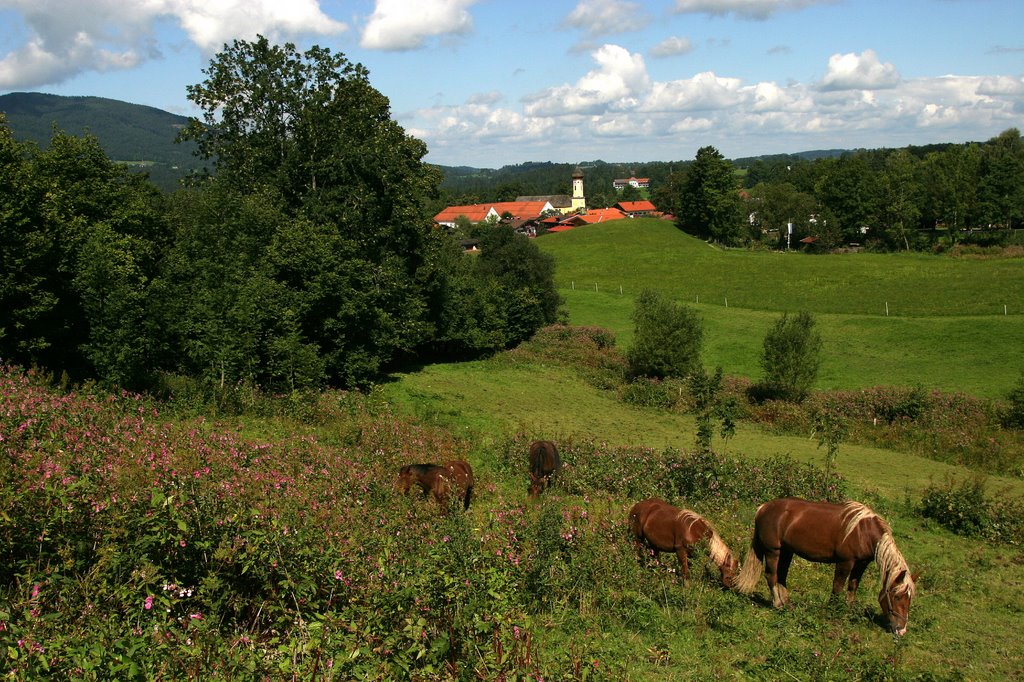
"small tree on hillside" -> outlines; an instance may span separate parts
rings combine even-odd
[[[799,402],[807,397],[816,378],[820,363],[821,337],[815,329],[815,318],[808,312],[800,312],[791,316],[786,312],[777,320],[765,336],[761,364],[764,374],[763,380],[752,388],[755,399],[778,399]]]
[[[701,354],[703,338],[702,322],[694,310],[684,305],[678,304],[651,290],[643,290],[637,300],[633,314],[635,329],[634,341],[626,354],[632,376],[667,377],[685,377],[701,367]]]

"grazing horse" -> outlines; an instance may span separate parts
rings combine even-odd
[[[396,485],[399,491],[407,495],[414,483],[420,487],[424,495],[430,493],[443,509],[447,509],[448,497],[453,490],[460,491],[464,509],[468,509],[473,494],[474,480],[472,469],[468,462],[459,460],[447,462],[443,465],[429,464],[412,464],[401,467]]]
[[[719,568],[724,587],[732,587],[735,582],[739,566],[737,561],[709,521],[694,512],[677,508],[658,498],[650,498],[637,503],[631,509],[628,516],[631,530],[639,546],[652,548],[656,554],[662,552],[676,552],[684,580],[689,580],[689,558],[696,543],[707,539],[711,558]]]
[[[917,576],[911,574],[905,559],[896,547],[890,526],[866,505],[855,502],[840,504],[813,502],[795,498],[780,498],[762,504],[757,510],[751,546],[736,586],[738,591],[748,594],[756,588],[762,564],[774,607],[781,607],[788,601],[787,574],[794,554],[812,562],[836,564],[832,592],[838,596],[847,582],[847,601],[853,603],[863,572],[873,559],[879,565],[882,586],[878,599],[883,614],[891,631],[899,637],[906,632],[911,601],[915,594]]]
[[[531,444],[529,452],[529,473],[531,482],[528,491],[530,497],[536,497],[551,484],[552,478],[558,474],[561,468],[561,462],[557,448],[553,442],[542,439]]]

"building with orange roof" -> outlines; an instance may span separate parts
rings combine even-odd
[[[442,226],[452,228],[459,217],[465,217],[470,223],[480,223],[491,219],[498,220],[507,214],[516,219],[525,220],[536,218],[546,211],[553,210],[551,204],[546,201],[527,201],[525,202],[498,202],[448,207],[434,216],[434,222]]]
[[[631,201],[617,202],[614,206],[630,217],[634,217],[645,216],[656,212],[656,207],[650,201],[643,200],[639,201]]]

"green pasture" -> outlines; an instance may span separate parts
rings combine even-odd
[[[642,445],[658,448],[693,449],[696,435],[694,415],[634,407],[617,400],[613,393],[588,386],[571,369],[515,362],[506,355],[489,360],[428,366],[414,373],[395,375],[395,380],[381,389],[387,401],[419,421],[450,429],[455,433],[476,438],[485,452],[491,443],[516,430],[557,440],[568,438],[591,438],[616,445]],[[919,495],[929,484],[939,484],[952,477],[962,481],[975,475],[970,470],[910,454],[844,443],[839,449],[837,469],[860,490],[893,499]],[[769,435],[752,424],[740,422],[735,436],[725,444],[716,437],[715,448],[749,457],[790,456],[798,460],[823,465],[825,452],[812,437]],[[1015,495],[1024,495],[1024,480],[991,476],[988,480],[990,487]]]
[[[972,316],[1003,315],[1024,315],[1024,266],[1019,259],[960,259],[917,253],[874,254],[861,252],[817,257],[795,252],[724,250],[687,235],[666,220],[634,219],[594,225],[540,238],[537,245],[556,259],[556,277],[559,287],[619,292],[633,296],[646,286],[683,300],[756,310],[885,316],[887,302],[890,316]]]
[[[705,366],[722,366],[725,373],[757,378],[760,352],[766,330],[780,313],[806,310],[815,313],[824,342],[818,389],[858,388],[877,385],[904,385],[964,392],[983,397],[1002,397],[1015,383],[1024,365],[1024,264],[1018,259],[971,260],[918,254],[849,254],[824,256],[721,250],[684,234],[665,221],[640,219],[593,226],[541,238],[536,243],[556,259],[556,278],[572,324],[602,326],[615,332],[619,346],[627,347],[631,341],[633,298],[647,286],[695,307],[705,322]]]

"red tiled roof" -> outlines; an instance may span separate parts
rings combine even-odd
[[[436,223],[453,223],[457,217],[464,216],[471,222],[477,223],[485,220],[492,207],[499,217],[509,212],[514,218],[529,219],[539,216],[545,209],[550,207],[547,201],[530,201],[526,202],[500,202],[448,207],[433,217]]]
[[[605,209],[596,209],[590,210],[585,214],[579,216],[586,224],[592,224],[622,219],[625,218],[625,214],[617,208],[607,208]]]
[[[626,213],[648,211],[655,211],[656,207],[650,201],[642,200],[640,201],[633,201],[619,202],[615,205]]]
[[[433,217],[436,223],[447,223],[454,222],[459,216],[463,216],[471,222],[479,222],[484,221],[492,205],[489,204],[477,204],[473,205],[452,206],[445,209]]]
[[[514,217],[527,219],[537,217],[549,206],[549,202],[545,201],[526,201],[522,202],[501,202],[490,204],[500,216],[507,212],[513,215]]]

